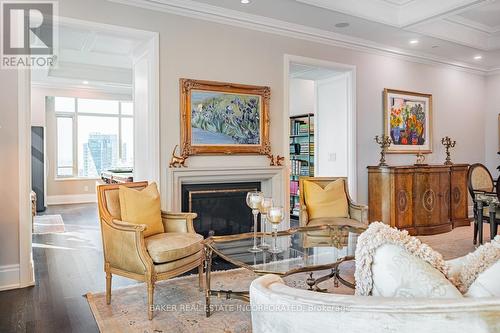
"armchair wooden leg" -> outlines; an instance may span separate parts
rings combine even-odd
[[[154,281],[153,283],[152,281],[147,283],[148,291],[148,316],[149,320],[152,320],[153,318],[153,311],[154,289]]]
[[[204,274],[203,276],[204,270],[204,262],[202,261],[198,267],[199,283],[199,290],[200,292],[204,290],[204,286],[203,282]]]
[[[106,304],[108,304],[108,306],[111,302],[111,293],[112,279],[112,275],[110,272],[106,272]]]

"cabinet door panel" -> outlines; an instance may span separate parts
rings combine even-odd
[[[439,187],[440,187],[439,192],[439,200],[438,200],[440,212],[438,222],[440,224],[449,223],[450,219],[450,171],[445,171],[440,173],[439,180],[440,178]]]
[[[413,227],[413,196],[412,192],[413,184],[413,173],[396,173],[394,176],[394,197],[393,201],[396,209],[393,209],[394,218],[395,222],[395,226],[399,228],[406,228]]]
[[[451,206],[451,220],[456,221],[461,220],[467,222],[468,220],[468,205],[467,180],[467,167],[453,167],[452,169],[450,182],[451,182],[450,198]]]
[[[440,217],[439,197],[440,191],[440,174],[428,171],[429,170],[420,170],[415,173],[414,180],[414,210],[415,226],[431,226],[436,224]]]

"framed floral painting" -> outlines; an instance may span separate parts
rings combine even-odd
[[[392,143],[387,150],[388,153],[432,153],[432,95],[398,90],[384,89],[384,134],[391,138]]]
[[[269,111],[270,87],[254,86],[220,82],[180,79],[181,97],[181,148],[183,156],[202,154],[261,154],[266,155],[270,153],[269,130]]]

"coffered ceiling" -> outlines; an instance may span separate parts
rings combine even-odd
[[[95,89],[112,93],[123,93],[130,94],[133,80],[132,65],[133,53],[144,41],[141,37],[109,30],[77,24],[69,24],[61,23],[59,29],[59,49],[55,66],[48,68],[32,70],[32,81],[34,85],[57,88],[78,88]]]
[[[237,0],[108,0],[117,2],[219,22],[265,30],[277,31],[303,37],[310,36],[314,40],[380,52],[386,52],[412,57],[420,61],[431,61],[489,73],[500,71],[500,0],[251,0],[247,5]]]

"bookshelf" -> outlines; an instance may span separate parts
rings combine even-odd
[[[289,138],[290,148],[290,219],[299,220],[299,176],[314,176],[314,114],[310,113],[309,114],[299,115],[290,117],[290,134]]]

